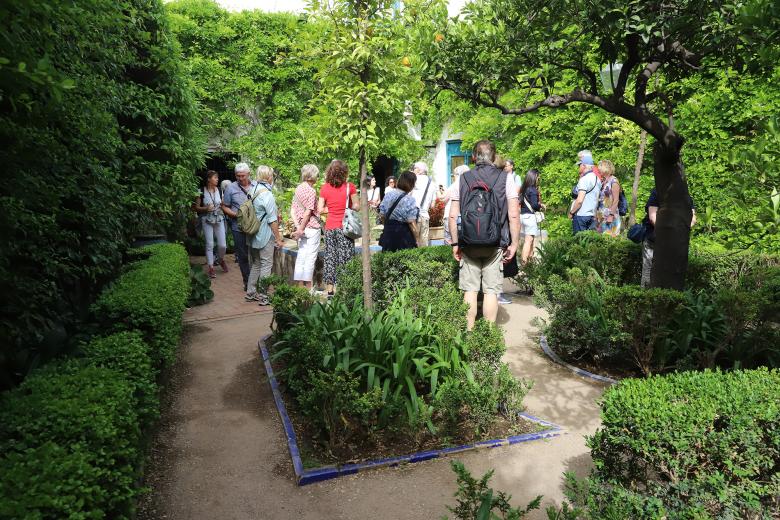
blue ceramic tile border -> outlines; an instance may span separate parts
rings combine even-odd
[[[578,375],[601,382],[613,385],[620,382],[612,378],[591,373],[587,371],[567,363],[560,358],[548,345],[545,334],[540,337],[540,345],[545,354],[554,362],[563,366]]]
[[[329,466],[311,469],[304,469],[294,429],[286,410],[279,386],[272,369],[269,354],[265,346],[265,342],[270,334],[260,339],[258,346],[261,353],[274,398],[284,429],[296,477],[297,484],[301,486],[380,467],[395,466],[402,463],[414,463],[475,449],[510,445],[558,436],[565,433],[561,426],[538,418],[526,413],[519,414],[530,421],[551,428],[545,431],[522,434],[501,439],[488,440],[465,445],[420,452],[408,455],[392,457],[339,466]]]

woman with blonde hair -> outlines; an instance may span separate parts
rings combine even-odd
[[[621,186],[614,174],[614,166],[612,162],[607,160],[603,160],[598,162],[598,169],[603,177],[599,199],[599,204],[597,212],[597,228],[598,232],[615,237],[620,235],[622,220],[618,209],[621,190]]]
[[[245,301],[257,301],[262,306],[269,305],[268,296],[257,292],[257,281],[271,275],[274,253],[274,247],[281,248],[283,244],[283,240],[279,230],[278,219],[278,209],[272,191],[272,186],[274,178],[273,169],[262,164],[257,170],[257,183],[250,192],[249,197],[252,202],[256,216],[260,224],[258,232],[254,235],[248,236],[250,269],[246,290]],[[271,241],[272,235],[276,239]]]
[[[317,194],[313,187],[319,175],[319,170],[316,165],[306,164],[301,169],[301,182],[296,189],[292,201],[292,213],[296,229],[291,236],[298,241],[298,249],[294,271],[293,280],[297,282],[302,286],[312,290],[312,283],[314,270],[321,240],[321,227],[317,210]]]
[[[323,279],[329,297],[333,295],[335,286],[337,282],[337,272],[339,267],[347,263],[355,254],[354,241],[343,234],[342,223],[347,205],[356,211],[360,209],[360,203],[355,185],[348,181],[349,170],[347,164],[340,160],[333,160],[325,171],[325,182],[320,190],[317,210],[319,214],[327,212],[327,217],[325,225],[325,247]]]

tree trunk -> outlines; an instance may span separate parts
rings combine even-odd
[[[371,230],[366,183],[367,173],[366,156],[365,147],[361,145],[359,155],[360,187],[360,208],[362,227],[362,238],[361,243],[363,286],[364,309],[369,310],[373,309],[371,263],[371,254],[370,250]]]
[[[632,197],[630,205],[628,227],[633,226],[636,222],[636,212],[638,188],[639,182],[647,140],[647,131],[643,129],[640,135],[640,142],[635,169],[632,191]]]
[[[654,174],[659,206],[656,218],[655,231],[656,236],[650,286],[654,287],[684,290],[687,266],[692,208],[680,153],[682,141],[677,135],[663,141],[657,140],[654,144]]]

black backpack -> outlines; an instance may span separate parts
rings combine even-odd
[[[501,213],[501,208],[494,189],[495,185],[499,182],[506,182],[506,173],[502,171],[490,187],[480,178],[477,169],[464,173],[460,180],[466,184],[466,192],[461,198],[461,232],[458,243],[463,246],[499,246],[501,241],[503,219]]]
[[[621,187],[619,195],[618,208],[618,212],[620,216],[626,216],[628,209],[628,205],[624,190]]]

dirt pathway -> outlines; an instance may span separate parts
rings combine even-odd
[[[171,380],[162,420],[147,471],[147,484],[152,491],[141,504],[140,519],[366,519],[436,519],[447,513],[445,506],[454,504],[455,480],[447,458],[394,468],[382,469],[302,487],[294,485],[292,467],[281,427],[256,347],[258,338],[269,330],[270,312],[243,301],[236,269],[214,281],[216,301],[198,309],[196,320],[188,310],[188,323]],[[457,456],[476,476],[494,467],[493,487],[513,494],[513,504],[524,504],[541,493],[545,504],[557,502],[562,498],[561,477],[565,470],[585,475],[591,464],[583,436],[598,427],[598,409],[595,403],[604,386],[586,381],[550,363],[527,335],[531,320],[542,313],[526,298],[517,297],[514,304],[502,307],[499,320],[506,332],[508,351],[506,359],[517,375],[534,379],[536,385],[526,399],[529,413],[564,426],[568,434],[552,439],[468,453]],[[239,314],[235,317],[226,316],[225,308]],[[546,518],[541,511],[530,518]]]

